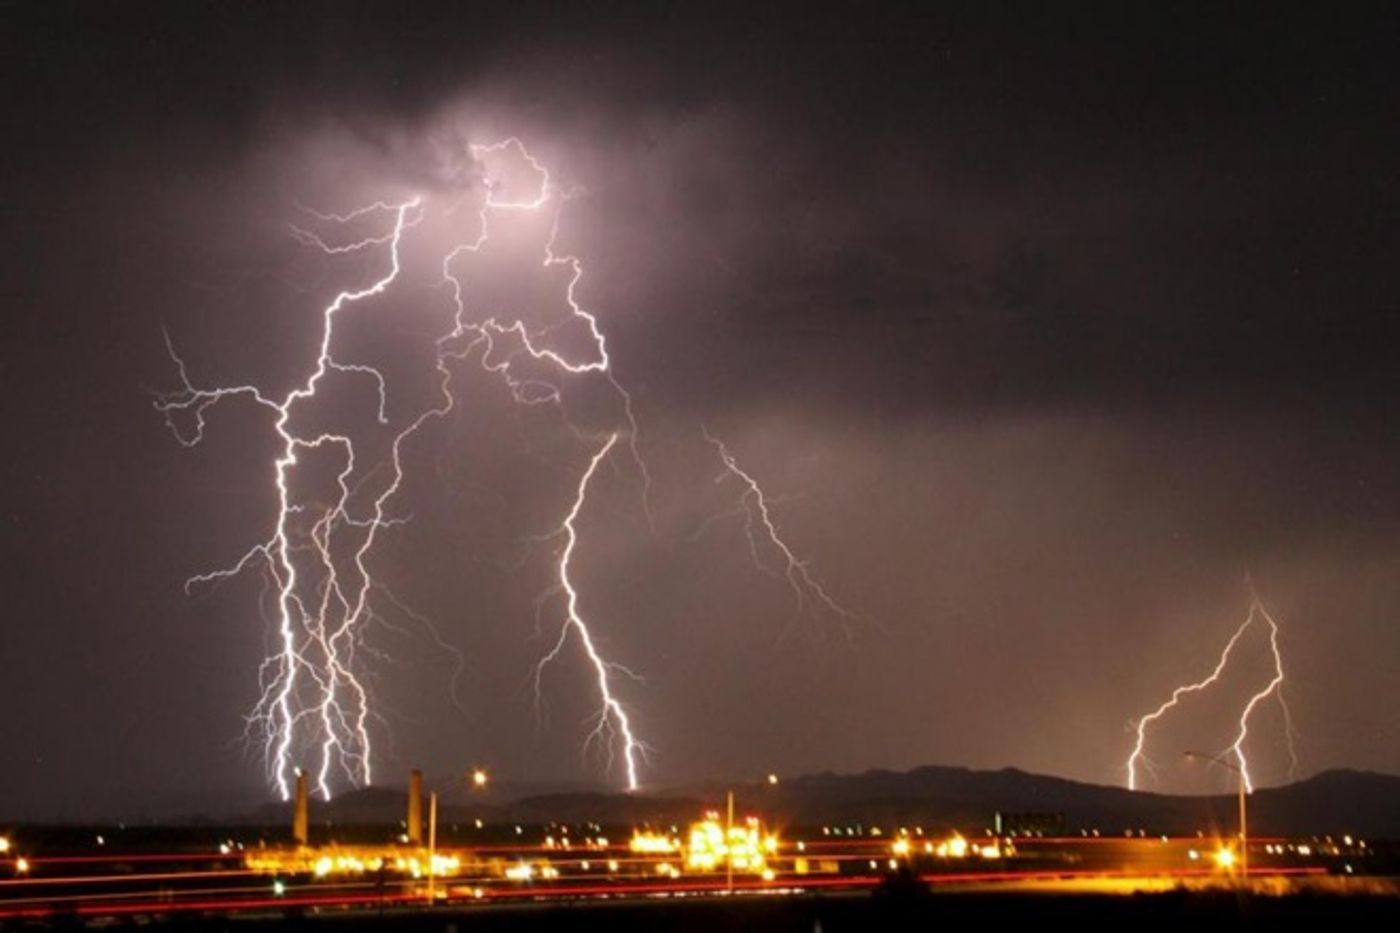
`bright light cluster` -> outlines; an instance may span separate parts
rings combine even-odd
[[[978,857],[986,859],[1000,859],[1013,850],[1009,848],[1004,850],[998,840],[994,839],[984,844],[971,843],[959,833],[955,832],[940,841],[926,840],[916,849],[915,841],[904,832],[890,843],[890,853],[897,859],[907,859],[919,852],[923,855],[944,859],[965,859],[969,857]]]
[[[669,854],[679,851],[681,846],[680,840],[666,834],[637,830],[630,841],[629,848],[632,852],[642,854]]]
[[[525,882],[539,878],[543,880],[557,879],[559,875],[558,869],[543,860],[533,863],[522,860],[505,867],[502,871],[502,876],[508,880]]]
[[[705,819],[690,825],[686,850],[686,865],[692,871],[713,871],[732,867],[733,871],[764,875],[767,869],[767,860],[777,854],[779,843],[776,835],[764,835],[761,824],[757,817],[750,816],[726,829],[716,813],[709,813]]]
[[[424,850],[406,851],[390,847],[332,847],[307,850],[292,850],[262,849],[247,852],[243,863],[250,871],[266,874],[311,874],[318,878],[337,876],[353,876],[386,871],[417,879],[432,874],[437,877],[448,877],[460,874],[462,862],[458,856],[446,853],[429,853]]]

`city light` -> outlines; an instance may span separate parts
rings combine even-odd
[[[664,834],[641,831],[635,832],[629,844],[630,850],[637,853],[655,854],[660,853],[670,853],[680,850],[680,841]]]
[[[959,834],[955,833],[948,839],[938,845],[936,851],[939,856],[959,859],[967,857],[969,845],[966,839]]]
[[[357,876],[388,869],[402,876],[418,878],[430,873],[435,877],[451,876],[461,872],[460,856],[438,853],[429,854],[423,850],[405,850],[395,847],[355,847],[331,846],[319,849],[287,851],[273,849],[261,849],[249,852],[244,859],[244,866],[251,871],[272,875],[295,874],[309,874],[317,878],[341,876]]]
[[[523,860],[513,865],[506,867],[503,872],[503,876],[508,880],[521,882],[530,881],[536,878],[543,880],[551,880],[559,878],[559,871],[548,862],[542,860],[532,864]]]
[[[717,812],[710,812],[704,820],[691,825],[686,848],[687,867],[692,870],[705,872],[728,868],[741,872],[761,874],[767,866],[767,857],[775,855],[780,845],[775,835],[764,835],[758,817],[747,817],[743,822],[729,827],[727,832]]]

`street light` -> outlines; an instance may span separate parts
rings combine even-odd
[[[1223,757],[1210,755],[1201,752],[1187,751],[1184,754],[1187,759],[1203,761],[1216,764],[1235,772],[1238,778],[1240,865],[1240,877],[1247,879],[1248,864],[1247,853],[1247,787],[1244,771],[1238,766],[1227,761]],[[1222,862],[1227,868],[1229,862]]]
[[[470,782],[475,789],[482,789],[487,785],[489,778],[488,773],[483,768],[475,768],[470,772],[437,785],[429,794],[429,840],[427,897],[430,905],[434,903],[435,888],[436,838],[437,824],[438,796],[439,792],[459,784]]]

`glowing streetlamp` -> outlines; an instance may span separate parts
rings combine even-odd
[[[1219,756],[1214,756],[1199,752],[1187,751],[1184,754],[1187,759],[1198,760],[1216,764],[1235,772],[1238,779],[1239,825],[1239,838],[1240,846],[1239,861],[1241,878],[1246,878],[1248,869],[1247,850],[1247,786],[1243,769]],[[1219,865],[1227,869],[1233,866],[1233,858],[1223,857],[1216,858]]]
[[[470,782],[475,789],[484,789],[489,780],[488,772],[479,767],[473,769],[469,774],[446,781],[429,792],[429,840],[427,897],[429,904],[434,903],[435,890],[438,793],[460,783]]]

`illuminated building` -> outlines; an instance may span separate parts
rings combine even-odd
[[[735,871],[763,875],[767,868],[767,860],[778,853],[778,841],[776,835],[765,835],[758,817],[747,817],[743,822],[730,825],[727,831],[717,812],[707,812],[705,820],[690,824],[686,849],[686,866],[693,871],[712,871],[731,868]]]

